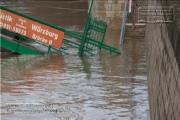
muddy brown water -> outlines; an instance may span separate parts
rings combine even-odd
[[[52,52],[52,54],[48,56],[20,55],[15,54],[11,55],[1,56],[1,119],[4,120],[149,120],[149,111],[148,92],[146,72],[146,61],[144,40],[140,39],[128,39],[121,48],[122,55],[110,55],[107,51],[103,51],[94,56],[88,56],[78,57],[77,52],[70,48],[69,51],[72,55],[60,55],[62,54]],[[87,10],[88,6],[86,1],[33,1],[21,0],[17,1],[11,0],[0,0],[0,4],[22,12],[70,30],[74,31],[78,33],[82,33],[85,23],[87,15]],[[118,47],[119,37],[119,30],[108,30],[106,38],[106,43],[114,47]]]

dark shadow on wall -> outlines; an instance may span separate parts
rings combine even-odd
[[[179,71],[180,69],[180,8],[179,10],[180,5],[180,1],[178,0],[164,0],[160,2],[163,4],[161,5],[168,6],[172,6],[174,7],[173,16],[173,21],[172,23],[166,24],[168,29],[168,33],[170,37],[172,45],[176,58],[178,65]]]

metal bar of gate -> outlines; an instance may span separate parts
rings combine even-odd
[[[90,24],[90,21],[91,17],[90,17],[93,5],[94,1],[95,0],[91,0],[91,3],[89,7],[87,21],[86,19],[86,24],[83,35],[81,43],[79,48],[79,52],[78,55],[81,56],[82,56],[84,47],[85,44],[88,31],[88,28]]]

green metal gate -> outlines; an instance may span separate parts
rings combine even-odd
[[[95,18],[96,19],[92,19],[91,16],[91,12],[94,0],[91,0],[91,3],[88,12],[88,17],[86,21],[86,25],[84,30],[83,35],[78,34],[71,31],[69,31],[65,29],[48,23],[37,19],[18,12],[2,6],[0,6],[0,9],[2,9],[12,13],[26,18],[45,25],[58,30],[64,32],[66,36],[67,36],[70,38],[76,39],[76,41],[71,40],[73,39],[63,38],[63,45],[69,46],[75,48],[79,50],[78,55],[81,56],[87,54],[93,55],[96,53],[94,52],[98,47],[100,50],[103,49],[110,51],[110,53],[114,53],[119,54],[121,53],[115,48],[104,44],[104,40],[106,33],[107,28],[107,24],[104,22]],[[8,45],[1,44],[1,48],[2,47],[12,50],[21,54],[25,54],[27,52],[23,52],[21,51],[32,50],[30,53],[38,54],[39,50],[31,49],[31,47],[26,46],[22,44],[21,44],[23,40],[26,40],[37,43],[37,44],[41,44],[46,47],[47,47],[47,52],[45,53],[49,54],[52,48],[53,49],[57,51],[66,54],[70,54],[62,47],[58,49],[50,46],[44,45],[41,43],[34,41],[36,40],[30,39],[28,38],[18,34],[16,34],[19,38],[19,40],[17,40],[17,44],[16,44],[9,43],[9,46],[12,45],[12,48],[6,46]],[[22,46],[26,48],[26,50],[20,49],[12,49],[15,44],[16,47],[17,48],[22,48]],[[10,42],[9,40],[2,38],[1,37],[1,42],[4,41],[6,41],[6,43]],[[5,31],[11,34],[15,34],[11,32],[3,29],[1,28],[2,31]]]

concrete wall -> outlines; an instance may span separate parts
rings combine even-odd
[[[124,8],[124,6],[125,0],[95,0],[94,3],[93,9],[92,12],[92,16],[100,19],[101,20],[106,21],[108,23],[108,27],[111,28],[115,28],[119,29],[121,26],[122,19]]]
[[[174,22],[172,23],[167,24],[163,23],[155,23],[150,24],[150,23],[146,24],[146,35],[145,39],[146,39],[147,54],[148,86],[149,90],[150,112],[151,120],[180,120],[180,66],[180,59],[179,61],[180,54],[179,49],[180,51],[180,21],[179,16],[180,16],[176,8],[178,7],[175,7],[176,11],[174,17]],[[149,5],[163,5],[167,6],[172,5],[172,2],[169,2],[166,0],[160,2],[156,0],[152,2],[153,1],[149,0]],[[176,6],[177,4],[178,3],[173,4]]]

